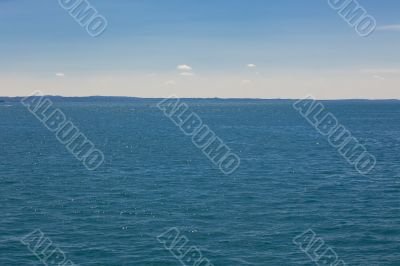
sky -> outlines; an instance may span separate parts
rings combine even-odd
[[[310,94],[318,99],[343,99],[354,98],[377,99],[400,99],[400,0],[358,0],[358,2],[377,23],[377,28],[370,36],[362,37],[329,5],[328,0],[137,0],[87,0],[108,23],[104,33],[93,38],[60,3],[77,0],[0,0],[0,96],[25,96],[38,89],[47,95],[81,96],[99,95],[110,96],[163,97],[174,95],[181,97],[264,98],[303,98]]]

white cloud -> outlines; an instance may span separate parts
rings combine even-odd
[[[177,83],[173,80],[169,80],[165,82],[165,85],[171,86],[175,86],[176,84]]]
[[[257,65],[253,64],[248,64],[247,67],[253,69],[257,68]]]
[[[385,80],[385,77],[383,77],[379,75],[373,75],[373,78],[379,80]]]
[[[390,25],[386,25],[380,26],[376,28],[377,30],[386,31],[400,31],[400,24],[388,24]]]
[[[65,74],[63,73],[56,73],[55,75],[58,77],[65,77]]]
[[[177,68],[178,70],[187,71],[191,71],[192,69],[192,67],[188,65],[184,64],[180,65],[178,65]]]
[[[242,83],[244,85],[246,85],[252,83],[252,81],[250,80],[242,80],[241,84]]]
[[[191,72],[183,72],[179,74],[182,76],[194,76],[195,74]]]

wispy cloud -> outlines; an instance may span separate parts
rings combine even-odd
[[[381,80],[385,80],[386,78],[382,76],[378,75],[374,75],[372,76],[374,79]]]
[[[65,74],[63,73],[56,73],[55,75],[58,77],[65,77]]]
[[[242,85],[247,85],[252,83],[252,81],[250,80],[242,80],[241,84],[242,82]]]
[[[400,69],[394,68],[377,68],[375,69],[361,69],[360,72],[374,74],[400,74]]]
[[[180,65],[178,65],[177,68],[178,70],[185,71],[191,71],[192,69],[192,67],[188,65],[184,64]]]
[[[253,69],[257,68],[257,65],[255,64],[249,64],[248,63],[247,68]]]
[[[194,76],[195,74],[191,72],[183,72],[179,74],[182,76]]]
[[[169,80],[165,82],[165,85],[170,86],[175,86],[176,84],[177,83],[173,80]]]
[[[390,25],[385,25],[379,26],[375,29],[377,30],[384,31],[400,31],[400,24],[388,24]]]

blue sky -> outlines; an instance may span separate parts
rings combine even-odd
[[[400,2],[395,0],[366,0],[358,2],[377,20],[378,30],[368,37],[361,37],[328,5],[327,0],[298,1],[294,0],[132,0],[88,0],[108,22],[108,27],[101,36],[93,38],[59,5],[58,0],[0,0],[0,56],[0,95],[24,95],[37,88],[48,94],[68,95],[119,95],[149,97],[162,97],[174,94],[183,97],[247,97],[270,98],[297,98],[310,94],[320,98],[400,98],[398,90],[400,83],[400,26]],[[191,70],[178,69],[179,65],[187,65]]]

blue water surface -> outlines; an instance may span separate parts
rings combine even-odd
[[[227,101],[218,103],[190,101],[190,108],[242,159],[239,169],[231,175],[225,175],[158,109],[152,104],[136,102],[73,102],[56,104],[105,155],[105,163],[95,171],[89,171],[20,103],[0,107],[0,265],[41,265],[40,261],[17,239],[39,228],[77,265],[182,265],[158,240],[157,236],[172,227],[177,227],[190,241],[189,245],[198,247],[214,265],[316,265],[292,241],[294,237],[311,228],[348,265],[400,265],[400,102],[325,102],[324,104],[378,160],[372,173],[362,176],[311,126],[292,107],[292,102]]]

